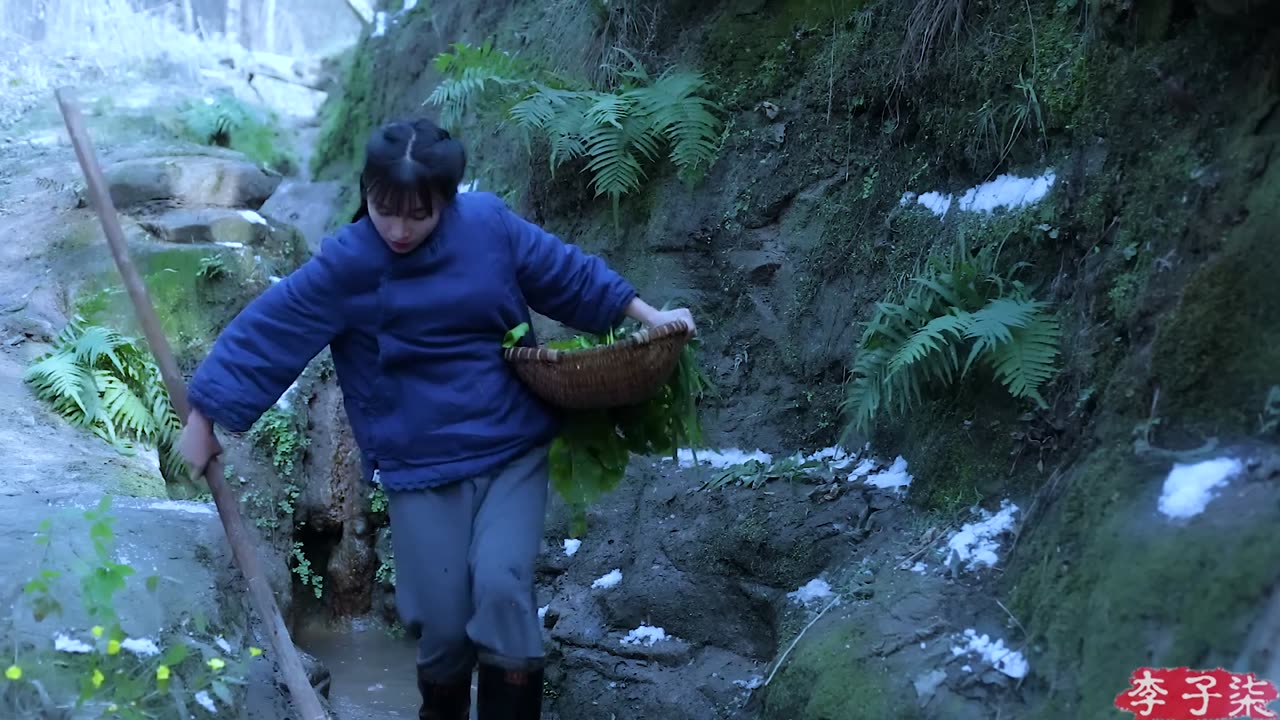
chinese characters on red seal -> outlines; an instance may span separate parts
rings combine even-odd
[[[1131,675],[1129,689],[1116,696],[1114,706],[1145,720],[1199,720],[1270,719],[1277,718],[1277,712],[1268,706],[1280,696],[1273,684],[1250,673],[1233,673],[1222,670],[1196,670],[1180,666],[1176,668],[1140,668]]]

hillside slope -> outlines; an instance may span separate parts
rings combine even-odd
[[[631,54],[653,78],[672,67],[704,73],[722,125],[716,162],[695,182],[681,181],[670,163],[646,164],[639,188],[621,199],[616,218],[607,197],[595,197],[586,160],[572,160],[550,174],[545,141],[524,145],[496,95],[479,95],[459,130],[471,153],[469,175],[550,229],[605,256],[656,302],[688,302],[698,316],[722,399],[709,415],[713,443],[777,451],[831,445],[853,418],[840,407],[848,391],[869,420],[843,439],[911,458],[916,509],[949,523],[971,505],[1014,496],[1022,509],[1015,551],[992,588],[1037,653],[1027,685],[1039,688],[1045,717],[1099,717],[1139,665],[1227,666],[1276,677],[1274,605],[1280,550],[1265,534],[1279,519],[1274,388],[1280,381],[1280,247],[1274,240],[1280,171],[1270,160],[1279,131],[1274,4],[1183,0],[808,2],[803,0],[479,2],[442,1],[384,8],[383,23],[348,58],[343,94],[330,102],[314,168],[320,176],[348,181],[368,130],[384,118],[442,110],[427,101],[444,77],[431,63],[457,41],[515,52],[527,69],[475,62],[480,75],[527,71],[581,90],[614,91]],[[934,279],[974,293],[976,306],[952,292],[909,316],[908,332],[1002,299],[1059,330],[1039,349],[938,384],[965,363],[968,341],[937,323],[906,367],[922,395],[891,414],[890,385],[845,383],[855,366],[876,378],[875,354],[901,349],[905,336],[862,334],[934,262]],[[1174,520],[1156,508],[1173,466],[1216,459],[1240,461],[1204,514]],[[844,666],[817,658],[799,692],[812,718],[823,675]],[[1004,317],[1010,328],[1030,327],[1029,316]],[[1021,376],[1038,392],[1010,393]]]

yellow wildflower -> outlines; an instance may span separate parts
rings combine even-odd
[[[21,679],[23,672],[21,668],[15,664],[8,667],[5,672],[5,676],[7,679],[15,681]]]
[[[121,649],[121,643],[117,640],[113,639],[108,642],[107,649],[107,655],[115,655],[119,653]]]
[[[216,671],[223,669],[225,666],[225,662],[219,658],[215,657],[208,660],[207,663],[210,668]]]
[[[100,638],[104,632],[104,628],[101,626],[94,626],[91,630],[92,635],[96,638]]]
[[[263,651],[259,648],[251,646],[249,650],[251,656],[256,657],[261,655]]]
[[[94,688],[100,688],[104,681],[105,677],[100,670],[95,668],[93,672],[92,679],[92,683]]]
[[[159,665],[156,670],[156,676],[158,681],[167,681],[170,677],[170,668],[166,665]]]

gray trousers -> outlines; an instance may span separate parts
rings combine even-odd
[[[411,634],[420,634],[418,660],[420,673],[434,682],[450,682],[469,675],[477,660],[509,670],[529,670],[541,666],[544,654],[542,630],[534,589],[534,567],[544,530],[548,485],[547,446],[543,445],[490,474],[426,490],[387,492],[396,575],[396,603],[401,620]]]

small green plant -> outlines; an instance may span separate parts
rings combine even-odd
[[[204,257],[201,261],[197,270],[197,277],[203,280],[212,281],[224,278],[228,275],[228,270],[224,259],[218,255]]]
[[[250,647],[246,657],[238,657],[230,643],[200,627],[172,632],[161,638],[130,637],[123,629],[117,608],[118,596],[136,574],[134,568],[114,558],[114,524],[108,495],[94,508],[84,512],[93,551],[89,558],[76,558],[70,579],[48,566],[47,555],[38,574],[23,586],[23,600],[37,623],[61,615],[65,607],[61,591],[69,589],[64,580],[74,580],[79,592],[75,598],[87,613],[90,627],[57,633],[48,646],[17,642],[12,649],[13,660],[0,681],[0,715],[7,717],[72,717],[70,710],[80,711],[76,716],[107,717],[131,720],[193,717],[195,704],[212,714],[236,706],[235,688],[245,685],[248,659],[262,654],[260,650]],[[52,547],[52,519],[44,520],[34,541],[46,550]],[[145,580],[147,591],[156,592],[162,580],[153,575]]]
[[[394,557],[389,557],[386,561],[380,564],[375,574],[375,580],[380,584],[386,584],[394,586],[396,581],[396,569]]]
[[[657,162],[663,147],[683,178],[693,180],[718,154],[723,123],[717,116],[718,108],[702,94],[708,88],[704,77],[697,73],[671,71],[653,79],[633,57],[631,70],[620,73],[622,85],[613,91],[601,92],[571,83],[497,50],[488,42],[478,48],[460,42],[434,60],[436,69],[446,78],[426,101],[442,107],[442,123],[455,128],[479,97],[488,98],[522,133],[527,148],[535,134],[544,137],[549,146],[549,164],[553,173],[566,162],[584,157],[596,196],[606,195],[612,200],[616,219],[619,197],[639,190],[645,177],[644,164]]]
[[[187,480],[187,465],[176,448],[182,424],[173,409],[158,369],[145,347],[138,341],[109,328],[84,324],[83,318],[76,317],[59,335],[52,350],[35,361],[23,375],[40,399],[73,424],[88,429],[127,455],[135,453],[134,443],[158,449],[163,477],[170,481]]]
[[[900,416],[922,401],[927,383],[946,385],[965,377],[978,362],[985,364],[1014,397],[1030,399],[1042,407],[1046,405],[1039,391],[1056,374],[1055,361],[1059,353],[1059,323],[1045,303],[1031,299],[1022,283],[1011,276],[1026,264],[1018,263],[1005,274],[998,271],[1000,244],[988,245],[972,255],[962,237],[948,257],[931,256],[923,273],[913,278],[905,292],[896,292],[878,304],[875,314],[863,332],[853,370],[853,379],[843,405],[851,418],[845,432],[866,431],[881,412]]]
[[[596,499],[613,489],[623,476],[632,454],[677,456],[680,447],[697,448],[702,438],[697,403],[712,387],[697,358],[698,340],[692,339],[685,346],[672,376],[652,399],[640,405],[607,410],[577,411],[568,414],[560,435],[553,440],[549,453],[549,472],[552,485],[570,507],[572,532],[580,536],[586,529],[586,508]],[[602,336],[580,335],[546,344],[551,349],[572,350],[611,344],[627,336],[627,331],[617,330]],[[503,341],[504,348],[516,345],[528,331],[528,323],[523,323],[507,333]]]
[[[374,514],[381,514],[386,513],[388,506],[388,499],[382,487],[379,485],[374,487],[370,495],[370,512]]]
[[[291,548],[292,569],[304,586],[311,586],[314,595],[318,600],[323,594],[323,576],[313,570],[310,561],[305,555],[302,542],[295,542]]]
[[[272,464],[282,478],[292,478],[309,444],[309,438],[300,431],[298,418],[293,412],[276,406],[271,408],[263,414],[250,430],[249,437],[258,448],[269,453]]]
[[[240,502],[258,529],[274,531],[279,530],[283,523],[291,521],[301,489],[296,484],[288,483],[282,489],[282,494],[279,498],[259,489],[249,490],[240,496]]]
[[[179,112],[173,130],[179,135],[204,144],[229,148],[240,152],[273,171],[284,174],[290,173],[297,163],[279,129],[278,120],[274,114],[251,106],[227,91],[210,97],[187,102]]]

